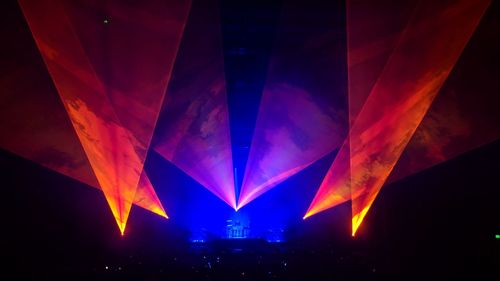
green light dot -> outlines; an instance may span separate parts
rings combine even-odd
[[[496,234],[495,237],[496,239],[500,239],[500,234]]]

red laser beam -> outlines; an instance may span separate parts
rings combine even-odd
[[[469,2],[464,0],[451,3],[445,3],[430,1],[421,1],[404,31],[361,110],[354,122],[349,134],[349,140],[344,143],[340,155],[350,155],[348,162],[343,156],[335,160],[306,214],[307,217],[341,203],[339,198],[344,199],[351,197],[353,214],[352,225],[354,235],[392,169],[429,108],[433,100],[455,64],[487,7],[490,1]],[[345,173],[333,173],[338,170]]]
[[[495,23],[493,19],[486,22],[484,18],[460,59],[460,72],[452,72],[398,161],[386,182],[392,182],[442,162],[499,138],[499,129],[495,124],[500,124],[500,120],[496,110],[490,107],[495,103],[493,98],[498,89],[492,89],[493,63],[489,58],[494,55],[499,47],[493,39],[497,36],[487,30],[494,30]],[[396,1],[392,0],[378,1],[369,5],[364,1],[351,0],[347,2],[349,10],[347,21],[349,25],[349,106],[351,125],[365,101],[399,39],[418,1]]]
[[[32,2],[20,1],[22,9],[47,67],[99,183],[111,208],[120,230],[123,234],[142,170],[144,161],[156,120],[163,96],[183,28],[182,13],[173,15],[168,13],[183,11],[186,16],[190,3],[171,3],[164,5],[153,1],[140,7],[147,9],[135,10],[127,4],[115,3],[48,1]],[[105,28],[95,23],[100,12],[105,12],[114,18],[113,27]],[[158,49],[144,48],[135,41],[149,40],[149,43],[159,43]],[[140,65],[146,75],[151,71],[157,74],[155,76],[142,76],[137,73]],[[142,16],[149,13],[162,13],[166,17]],[[128,26],[132,23],[142,23],[142,28],[134,29]],[[166,39],[157,35],[169,35]],[[134,14],[132,18],[126,16]]]
[[[500,93],[500,86],[496,82],[496,71],[498,64],[493,58],[497,55],[500,44],[496,40],[499,13],[494,9],[488,9],[459,59],[455,68],[450,75],[398,161],[387,181],[392,182],[433,166],[500,138],[500,113],[497,108],[496,93]]]
[[[355,120],[387,62],[388,58],[393,52],[405,29],[408,24],[408,20],[412,15],[419,0],[397,1],[399,0],[383,0],[371,3],[364,0],[351,0],[346,2],[346,14],[348,55],[348,86],[350,126],[352,126]]]
[[[2,76],[0,83],[1,92],[0,103],[5,106],[0,111],[0,147],[43,166],[96,188],[100,189],[99,185],[65,110],[52,84],[51,79],[36,48],[29,33],[17,32],[14,39],[1,45],[9,52],[9,59],[3,62],[9,66],[9,74]],[[166,215],[160,202],[153,188],[143,172],[133,203],[141,207],[165,217]],[[5,46],[10,43],[13,46]],[[27,78],[30,82],[26,83]]]

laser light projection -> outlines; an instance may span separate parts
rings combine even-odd
[[[489,0],[434,1],[430,0],[390,1],[347,0],[342,5],[323,1],[284,1],[266,37],[237,36],[238,30],[226,16],[232,11],[217,1],[148,1],[18,0],[28,32],[18,34],[18,40],[4,42],[10,58],[4,61],[9,72],[0,79],[0,118],[1,148],[102,192],[120,232],[124,236],[133,205],[191,229],[195,241],[206,241],[209,236],[236,239],[263,238],[283,242],[287,227],[312,223],[310,217],[328,216],[326,211],[350,203],[351,236],[362,235],[361,227],[383,187],[499,139],[500,133],[499,111],[492,97],[498,91],[491,86],[492,74],[476,75],[478,55],[496,52],[486,43],[492,40],[491,23],[481,21],[491,4]],[[267,50],[261,57],[257,50]]]

